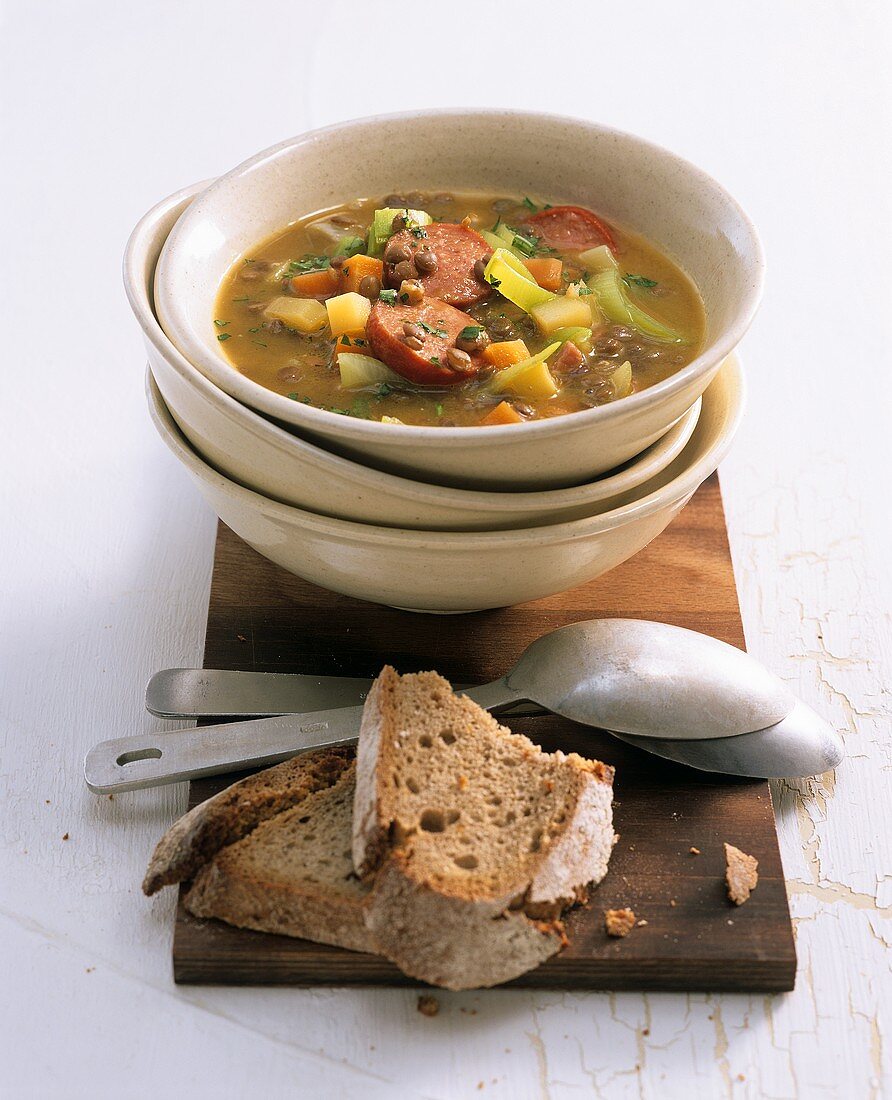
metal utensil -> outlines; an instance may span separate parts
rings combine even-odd
[[[595,714],[623,717],[623,723],[640,720],[640,727],[660,729],[660,737],[618,731],[615,735],[644,750],[705,770],[760,777],[813,775],[832,768],[843,758],[842,742],[833,730],[750,657],[719,642],[680,628],[631,620],[603,620],[566,627],[533,643],[512,671],[500,680],[466,693],[482,705],[494,710],[534,696],[544,704],[549,676],[530,662],[531,654],[554,661],[549,709],[576,720],[613,731],[609,721],[591,720]],[[90,751],[85,762],[85,778],[91,789],[101,793],[134,789],[278,762],[306,749],[355,741],[362,708],[341,708],[104,742]],[[627,691],[641,692],[658,712],[656,720],[639,699],[631,698],[623,711],[622,696]],[[679,683],[684,654],[697,657],[687,684]],[[586,641],[602,646],[603,667],[597,670],[585,645]],[[640,650],[647,634],[661,642]],[[626,644],[603,649],[611,640],[625,637]],[[753,693],[748,697],[743,682],[749,675]],[[688,736],[666,736],[671,728]],[[762,723],[751,726],[761,708]]]
[[[149,787],[278,763],[308,749],[355,743],[363,708],[348,707],[299,715],[288,715],[105,741],[95,746],[86,756],[84,768],[86,783],[93,791],[104,794]],[[614,733],[617,737],[643,750],[701,770],[763,778],[817,775],[836,766],[843,757],[842,742],[836,733],[812,710],[798,700],[788,716],[767,728],[733,737],[689,740],[669,740]]]
[[[496,712],[528,702],[581,723],[637,736],[675,740],[725,738],[765,728],[783,719],[793,708],[796,699],[783,683],[750,655],[707,635],[662,623],[627,619],[601,619],[572,624],[540,637],[529,645],[513,669],[497,681],[465,691],[478,704]],[[148,684],[146,706],[159,717],[257,717],[360,704],[372,682],[354,678],[181,669],[161,671]]]

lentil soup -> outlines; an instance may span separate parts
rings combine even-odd
[[[289,398],[335,412],[395,424],[473,426],[517,423],[575,412],[617,400],[669,377],[696,357],[704,335],[705,315],[697,289],[677,265],[638,235],[607,224],[587,209],[495,195],[412,192],[356,201],[302,218],[236,262],[220,288],[213,321],[221,346],[234,367],[259,384]]]

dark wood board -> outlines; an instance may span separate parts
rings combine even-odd
[[[620,836],[605,880],[567,920],[569,948],[511,985],[551,989],[660,989],[780,992],[794,988],[796,956],[768,783],[707,775],[651,757],[607,735],[557,717],[514,719],[511,725],[549,749],[559,748],[597,757],[615,766],[615,827]],[[455,616],[430,616],[392,610],[328,592],[290,575],[254,552],[222,524],[219,528],[207,626],[205,667],[373,677],[386,660],[403,672],[434,668],[455,682],[485,682],[500,676],[535,637],[570,622],[607,615],[655,619],[705,631],[741,648],[745,647],[718,483],[713,476],[668,529],[638,556],[596,581],[553,597],[506,609]],[[190,917],[179,904],[173,950],[175,980],[186,983],[330,985],[359,984],[415,984],[385,960],[304,941],[256,933]],[[731,842],[759,859],[759,885],[748,903],[738,908],[726,901],[722,841]],[[627,905],[648,922],[623,939],[609,939],[603,929],[603,910]],[[191,786],[190,805],[196,805],[237,777],[199,780]]]

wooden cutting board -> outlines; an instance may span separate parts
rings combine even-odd
[[[567,920],[570,947],[512,985],[553,989],[660,989],[776,992],[794,988],[796,957],[768,783],[722,778],[669,764],[610,737],[558,717],[515,719],[511,724],[549,750],[559,748],[602,759],[616,768],[614,825],[620,836],[605,880]],[[703,631],[742,648],[744,641],[717,477],[707,481],[668,530],[636,557],[595,582],[552,597],[506,609],[455,616],[422,615],[388,609],[322,590],[289,574],[254,552],[221,523],[218,533],[206,637],[205,667],[373,677],[386,661],[403,673],[433,668],[455,682],[486,682],[499,677],[537,636],[576,620],[612,616],[654,619]],[[189,917],[180,898],[173,946],[174,980],[185,983],[332,985],[355,984],[415,984],[384,959],[285,937],[261,934]],[[728,841],[759,859],[759,885],[748,903],[738,908],[727,902],[722,842]],[[604,930],[603,910],[626,905],[647,922],[622,940],[608,938]],[[189,806],[200,803],[236,777],[192,783]]]

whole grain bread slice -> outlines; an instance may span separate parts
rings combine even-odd
[[[143,891],[149,896],[166,885],[187,881],[222,848],[247,835],[260,823],[293,806],[314,792],[330,788],[345,769],[352,766],[353,752],[345,747],[306,753],[238,781],[178,819],[156,846],[143,882]]]
[[[583,897],[587,885],[603,878],[614,840],[612,824],[612,768],[573,754],[546,753],[526,738],[510,732],[468,698],[453,693],[447,681],[433,672],[402,676],[386,666],[366,700],[359,742],[353,828],[353,862],[360,875],[375,882],[365,917],[382,953],[415,978],[456,989],[489,986],[512,979],[559,951],[565,940],[559,917],[565,908]]]
[[[359,951],[375,952],[376,946],[365,919],[370,889],[354,874],[350,848],[355,772],[352,764],[343,770],[330,787],[310,793],[297,804],[256,826],[247,836],[222,849],[198,872],[184,901],[188,911],[198,917],[220,919],[240,927],[314,940]]]

